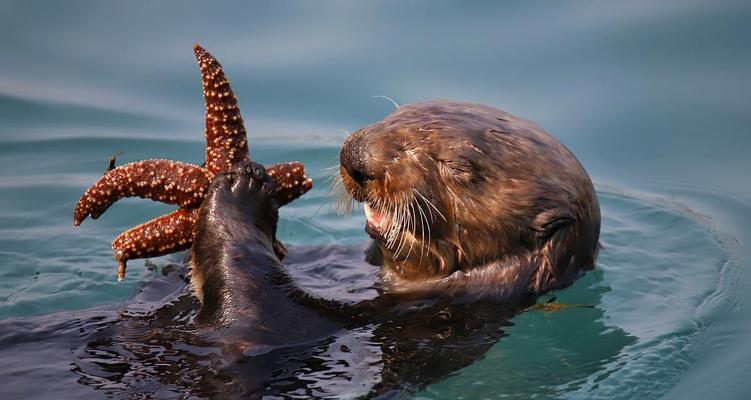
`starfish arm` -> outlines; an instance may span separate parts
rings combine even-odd
[[[227,171],[229,167],[238,162],[248,160],[249,154],[246,132],[236,98],[225,75],[219,62],[209,53],[198,45],[194,45],[194,50],[200,71],[202,80],[206,112],[205,118],[206,156],[206,168],[211,176],[223,171]]]
[[[312,180],[307,177],[305,173],[304,165],[299,162],[289,162],[272,165],[267,168],[267,172],[275,182],[276,186],[276,191],[275,198],[279,206],[285,205],[301,196],[312,188]]]
[[[199,208],[188,209],[180,208],[170,213],[151,220],[125,231],[115,238],[112,244],[115,253],[114,257],[118,263],[118,280],[124,279],[127,260],[148,257],[156,257],[187,249],[192,245],[195,225],[199,214]],[[270,166],[267,170],[277,186],[275,197],[280,206],[288,203],[298,198],[312,188],[312,181],[306,176],[303,164],[298,162],[290,162]],[[286,254],[286,249],[279,241],[274,246],[278,256],[281,260]]]
[[[82,195],[74,210],[74,223],[77,227],[89,214],[95,220],[112,204],[123,197],[132,197],[136,196],[179,206],[183,208],[193,208],[199,206],[205,195],[205,191],[209,183],[209,178],[204,170],[192,164],[166,160],[147,160],[131,163],[115,168],[106,173]]]
[[[132,259],[150,257],[156,257],[187,249],[192,245],[194,230],[198,217],[199,209],[186,209],[180,208],[168,214],[163,215],[125,231],[114,239],[112,246],[115,253],[114,257],[118,263],[118,280],[123,280],[127,260]]]

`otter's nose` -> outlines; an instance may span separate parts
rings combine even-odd
[[[372,172],[368,164],[368,156],[367,139],[364,131],[357,131],[349,136],[344,142],[340,151],[340,162],[352,179],[359,185],[364,187],[367,182],[373,178]]]

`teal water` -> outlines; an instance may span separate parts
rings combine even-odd
[[[214,6],[177,2],[111,4],[79,2],[32,4],[8,1],[0,3],[0,280],[0,320],[127,303],[154,274],[141,260],[130,263],[126,282],[116,283],[109,242],[120,232],[171,208],[141,199],[119,201],[101,219],[72,227],[72,210],[81,193],[104,171],[108,156],[122,150],[121,163],[155,157],[200,163],[203,155],[201,86],[190,45],[198,41],[222,62],[236,92],[248,127],[252,157],[265,163],[297,159],[304,162],[316,186],[313,191],[281,211],[280,238],[290,246],[365,243],[361,212],[346,219],[332,212],[325,182],[345,133],[384,117],[394,108],[381,94],[402,104],[436,97],[483,102],[538,122],[573,151],[596,181],[603,211],[602,249],[597,270],[555,296],[562,302],[596,306],[520,314],[482,358],[416,393],[417,398],[745,398],[751,383],[751,305],[744,295],[750,283],[751,189],[748,173],[751,169],[751,7],[739,1],[521,3],[377,2],[223,3]],[[179,254],[150,261],[159,265],[183,260]]]

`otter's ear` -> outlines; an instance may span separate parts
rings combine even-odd
[[[531,228],[537,233],[537,235],[541,242],[545,242],[558,230],[575,222],[575,218],[569,210],[560,208],[556,208],[543,211],[535,217]]]

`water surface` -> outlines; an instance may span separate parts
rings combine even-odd
[[[116,283],[109,241],[121,231],[171,209],[166,206],[138,199],[117,202],[101,219],[72,227],[72,209],[80,194],[104,171],[109,155],[123,150],[122,162],[158,157],[201,164],[203,155],[201,87],[190,46],[195,41],[209,49],[226,67],[247,122],[253,158],[264,163],[303,160],[317,187],[281,212],[280,237],[291,247],[330,245],[362,246],[366,238],[361,213],[345,219],[330,212],[325,181],[345,133],[381,118],[394,108],[389,101],[373,96],[388,95],[401,104],[431,98],[448,98],[488,103],[539,123],[573,150],[596,181],[603,212],[602,250],[597,269],[568,289],[554,294],[558,301],[595,307],[521,313],[486,336],[487,349],[466,367],[457,362],[435,382],[404,378],[418,398],[706,398],[742,398],[749,390],[751,307],[742,294],[749,283],[751,187],[748,182],[751,110],[751,8],[742,2],[685,1],[681,2],[472,4],[376,2],[354,6],[346,2],[267,4],[224,3],[213,6],[169,2],[108,5],[82,2],[35,4],[8,1],[0,4],[0,47],[4,55],[0,70],[0,319],[5,328],[1,393],[33,397],[41,392],[85,396],[150,393],[158,397],[174,397],[182,385],[152,387],[105,373],[100,362],[113,355],[86,353],[102,326],[120,310],[154,306],[180,296],[181,280],[161,279],[164,266],[182,261],[182,254],[151,260],[155,267],[131,261],[126,282]],[[32,327],[41,336],[80,327],[81,343],[13,346]],[[367,387],[378,384],[379,356],[354,379]],[[364,333],[351,341],[376,350],[384,344]],[[332,384],[328,393],[363,393],[361,389]],[[62,328],[59,317],[73,315],[86,322]],[[204,352],[197,344],[185,351],[198,356]],[[326,364],[315,381],[326,382]],[[137,296],[143,292],[160,294],[151,299]]]

